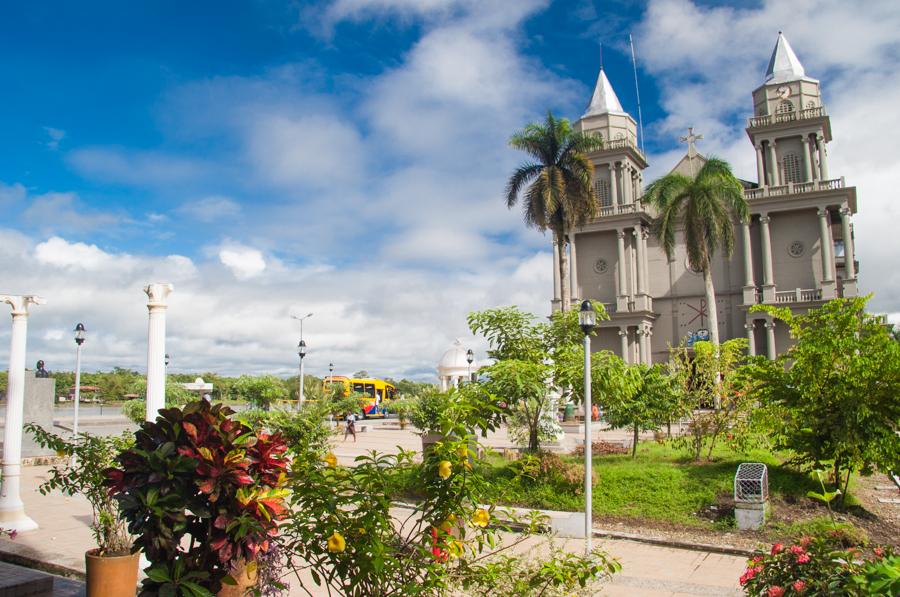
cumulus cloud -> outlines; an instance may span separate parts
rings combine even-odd
[[[131,256],[124,254],[114,256],[102,250],[95,245],[90,245],[79,242],[71,243],[60,237],[55,236],[39,244],[35,248],[34,256],[39,262],[53,267],[64,268],[73,268],[90,271],[118,269],[127,271],[134,267],[135,261]]]
[[[264,272],[266,268],[266,262],[261,252],[257,249],[236,244],[229,244],[218,250],[218,257],[221,263],[227,267],[238,280],[247,280],[257,276]]]

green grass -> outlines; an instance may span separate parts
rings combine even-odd
[[[596,515],[655,520],[691,526],[720,527],[728,522],[719,521],[715,523],[698,516],[698,512],[717,503],[718,496],[733,496],[733,477],[740,462],[762,462],[768,465],[770,493],[772,497],[805,496],[807,491],[817,489],[816,485],[807,475],[783,466],[776,456],[766,450],[753,450],[746,454],[734,454],[723,448],[713,453],[713,461],[696,463],[685,457],[683,452],[672,447],[648,442],[639,446],[636,458],[626,455],[594,456],[593,510]],[[575,511],[583,508],[583,497],[579,483],[572,481],[582,475],[581,458],[565,456],[561,460],[570,468],[566,482],[566,474],[555,471],[536,480],[515,478],[515,465],[493,459],[491,469],[486,471],[497,489],[497,498],[511,505],[546,509]]]

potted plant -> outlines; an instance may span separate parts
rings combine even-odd
[[[268,552],[278,531],[277,522],[285,513],[286,445],[280,435],[257,432],[230,416],[235,413],[227,407],[201,400],[179,408],[161,409],[155,422],[145,422],[135,434],[133,447],[122,452],[116,459],[117,466],[105,470],[107,484],[118,503],[129,530],[135,537],[135,546],[143,550],[149,563],[141,594],[195,597],[211,595],[244,595],[256,582],[257,556]]]
[[[33,424],[27,424],[24,429],[33,434],[37,443],[69,458],[66,465],[54,467],[49,471],[49,479],[38,488],[45,495],[55,489],[69,496],[81,494],[90,502],[92,509],[92,520],[90,525],[97,547],[86,552],[85,557],[87,583],[86,590],[88,597],[133,597],[137,586],[139,553],[132,550],[132,540],[122,520],[118,502],[110,496],[103,471],[113,464],[117,454],[131,444],[130,435],[103,437],[82,433],[74,440],[67,440]]]

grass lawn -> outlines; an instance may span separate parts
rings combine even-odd
[[[667,445],[647,442],[639,445],[637,456],[633,460],[630,455],[612,455],[594,456],[593,510],[597,517],[606,516],[653,520],[691,526],[713,527],[711,520],[698,515],[702,510],[733,497],[733,477],[740,462],[761,462],[768,465],[770,497],[774,498],[792,496],[805,496],[807,491],[819,488],[806,474],[784,467],[776,456],[766,450],[753,450],[746,454],[735,454],[724,448],[715,452],[712,461],[695,463],[684,452]],[[575,511],[583,508],[583,461],[579,457],[563,456],[556,460],[551,456],[543,472],[532,479],[518,474],[522,465],[493,456],[488,458],[491,466],[485,473],[496,484],[498,500],[511,505],[546,509]],[[725,520],[716,524],[728,526],[731,521]]]

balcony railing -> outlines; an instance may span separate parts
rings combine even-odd
[[[638,203],[632,203],[616,205],[601,206],[599,210],[599,217],[604,217],[621,214],[629,214],[637,212]]]
[[[821,117],[826,115],[824,107],[818,107],[808,108],[797,111],[784,112],[768,115],[754,117],[748,118],[748,126],[751,128],[767,126],[774,124]]]
[[[821,300],[821,289],[806,289],[796,288],[798,289],[787,291],[775,291],[775,303],[794,303],[816,301]]]
[[[773,186],[766,186],[754,189],[745,189],[744,194],[747,201],[767,197],[775,197],[809,193],[841,189],[845,187],[845,182],[843,177],[837,179],[823,180],[818,180],[800,183],[789,183],[785,185]]]

